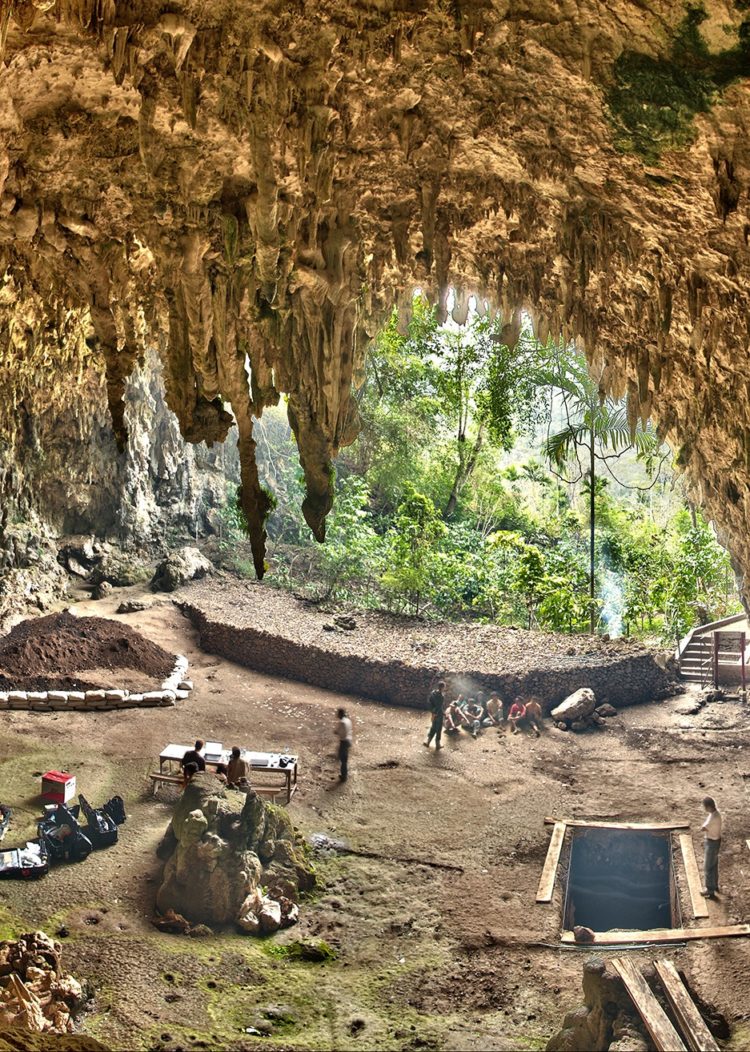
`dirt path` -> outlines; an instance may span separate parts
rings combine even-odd
[[[535,905],[534,898],[548,842],[544,815],[692,820],[697,848],[701,798],[708,790],[717,796],[727,821],[720,902],[710,905],[712,922],[750,918],[747,785],[750,770],[750,716],[736,704],[712,704],[693,717],[680,714],[685,698],[626,710],[601,732],[575,736],[550,730],[540,740],[490,733],[449,743],[440,755],[423,748],[425,714],[367,703],[255,673],[199,651],[192,629],[171,603],[162,600],[148,611],[122,617],[151,640],[189,658],[195,690],[178,708],[85,714],[7,713],[0,730],[0,797],[18,810],[7,844],[33,831],[39,771],[52,767],[72,769],[88,799],[98,803],[116,789],[125,796],[130,816],[117,846],[77,865],[57,869],[37,884],[0,884],[0,926],[6,933],[39,926],[52,933],[64,925],[67,967],[92,985],[96,999],[82,1026],[114,1049],[240,1048],[495,1049],[542,1048],[567,1011],[580,1003],[581,951],[556,948],[560,930],[561,891],[549,907]],[[290,811],[303,832],[326,832],[365,850],[462,865],[464,873],[354,857],[335,857],[320,861],[321,889],[304,908],[301,926],[265,943],[228,933],[197,941],[159,934],[149,925],[158,866],[153,851],[170,818],[170,802],[151,798],[146,777],[165,742],[193,740],[196,736],[254,747],[299,751],[302,784]],[[734,1050],[750,1046],[747,939],[697,943],[670,953],[706,1000],[715,1003],[732,1023]],[[332,727],[336,706],[349,708],[356,732],[350,782],[336,785]],[[337,952],[337,960],[321,965],[294,962],[285,956],[284,943],[307,935],[325,939]],[[117,604],[135,590],[120,590],[109,600],[78,604],[79,612],[111,616]],[[689,917],[686,890],[681,888],[683,915]]]

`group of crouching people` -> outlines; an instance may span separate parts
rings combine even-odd
[[[434,738],[436,750],[442,747],[442,733],[457,735],[464,731],[476,738],[484,729],[494,727],[509,728],[511,733],[515,733],[527,726],[539,738],[542,725],[542,712],[540,704],[534,699],[526,701],[518,697],[511,703],[501,699],[498,692],[493,692],[488,696],[479,691],[475,697],[468,697],[460,692],[451,702],[446,699],[446,684],[441,680],[429,695],[429,706],[432,718],[427,740],[423,743],[428,748]]]

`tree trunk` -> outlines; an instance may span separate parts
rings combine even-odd
[[[589,584],[590,606],[590,633],[594,635],[596,624],[596,619],[594,603],[595,595],[595,458],[594,433],[592,428],[590,450],[590,579]]]
[[[450,495],[442,515],[445,521],[449,520],[455,512],[460,494],[473,473],[483,444],[485,422],[481,421],[476,438],[468,458],[462,454],[462,448],[459,444],[459,462]],[[459,443],[463,440],[459,439]]]

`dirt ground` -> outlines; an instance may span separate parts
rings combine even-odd
[[[575,737],[549,728],[540,740],[493,731],[448,742],[440,754],[424,749],[425,714],[387,708],[250,671],[199,651],[191,626],[170,602],[160,602],[147,611],[120,618],[169,651],[187,654],[195,690],[174,709],[58,714],[7,712],[0,727],[0,798],[16,810],[4,847],[34,832],[40,772],[52,767],[75,772],[80,789],[95,804],[120,791],[130,813],[118,844],[80,864],[58,867],[36,884],[0,883],[0,935],[40,928],[52,934],[64,927],[65,966],[89,986],[94,997],[80,1027],[113,1049],[384,1049],[507,1050],[543,1048],[566,1012],[581,1003],[581,966],[587,950],[560,947],[562,883],[549,906],[534,901],[549,838],[544,816],[647,820],[689,819],[700,860],[701,797],[711,791],[725,816],[721,899],[709,904],[710,924],[750,920],[750,832],[746,788],[750,773],[750,712],[734,702],[716,702],[686,716],[689,695],[625,710],[602,730]],[[410,863],[338,855],[319,859],[320,888],[303,906],[301,925],[263,942],[229,932],[195,940],[158,933],[150,924],[159,865],[153,852],[170,818],[171,800],[151,796],[147,776],[166,742],[191,742],[196,736],[256,748],[299,752],[301,784],[290,811],[303,833],[325,832],[363,850],[462,867],[463,872]],[[693,942],[665,953],[685,970],[698,994],[725,1014],[733,1030],[728,1049],[750,1048],[750,939]],[[335,782],[333,711],[342,703],[349,709],[356,727],[351,779],[344,787]],[[284,945],[307,937],[324,939],[336,952],[336,959],[319,965],[291,959]],[[79,612],[115,617],[115,606],[138,589],[118,589],[109,600],[79,603]],[[692,919],[682,865],[677,868],[683,918]]]

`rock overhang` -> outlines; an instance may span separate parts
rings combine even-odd
[[[360,374],[367,342],[389,310],[418,284],[446,311],[448,287],[457,289],[454,313],[461,318],[469,291],[480,291],[505,318],[511,343],[523,308],[530,310],[539,334],[580,340],[608,393],[627,396],[632,417],[653,415],[707,512],[720,525],[742,573],[750,504],[750,389],[745,378],[748,353],[748,204],[750,96],[743,53],[747,16],[742,5],[711,0],[704,8],[620,0],[603,8],[576,3],[563,13],[554,4],[326,1],[315,4],[241,3],[222,9],[196,1],[73,4],[3,0],[0,23],[10,19],[0,83],[0,263],[7,276],[0,311],[0,355],[9,394],[0,410],[0,424],[11,445],[19,440],[16,408],[31,381],[25,363],[38,359],[62,390],[86,354],[101,361],[116,437],[126,441],[122,403],[127,375],[151,345],[163,359],[167,399],[188,441],[221,441],[235,423],[242,464],[242,499],[259,574],[263,572],[264,521],[272,503],[254,468],[253,419],[285,393],[308,487],[304,516],[321,539],[332,498],[334,456],[357,432],[352,388]],[[655,105],[648,92],[667,91],[668,106]]]

